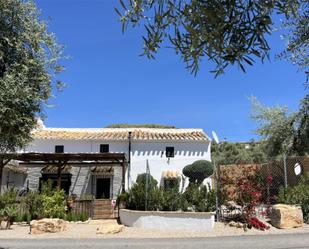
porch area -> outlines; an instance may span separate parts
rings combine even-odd
[[[124,153],[13,153],[0,154],[0,168],[2,173],[2,168],[12,160],[18,161],[18,167],[22,167],[26,169],[27,175],[23,184],[23,189],[30,190],[39,190],[44,182],[51,181],[53,187],[64,190],[69,198],[74,200],[70,207],[73,213],[84,213],[93,219],[116,218],[115,205],[115,201],[118,195],[125,190],[126,157]],[[1,181],[3,176],[0,176]]]

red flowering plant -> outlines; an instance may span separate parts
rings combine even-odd
[[[261,203],[262,195],[262,188],[257,180],[257,178],[252,176],[248,177],[244,176],[237,180],[237,203],[243,207],[243,211],[241,217],[241,222],[245,223],[248,228],[254,227],[254,228],[262,230],[266,230],[271,228],[258,219],[256,214],[257,206]]]
[[[258,217],[262,216],[266,216],[270,213],[267,207],[272,201],[270,193],[270,190],[273,183],[273,177],[267,169],[260,164],[246,164],[244,165],[228,165],[220,167],[220,194],[225,193],[224,204],[226,210],[223,211],[224,219],[228,221],[234,221],[243,223],[245,229],[253,227],[262,230],[270,229],[267,225],[260,221]],[[261,212],[257,212],[260,208],[260,204],[266,204],[266,209],[262,208]],[[239,212],[234,211],[233,207],[238,207]],[[230,205],[235,202],[236,206]]]

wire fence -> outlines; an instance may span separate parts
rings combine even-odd
[[[218,219],[228,220],[241,212],[242,205],[238,205],[240,197],[241,190],[252,187],[253,182],[259,191],[260,197],[260,202],[256,211],[258,216],[266,216],[272,205],[278,203],[278,198],[282,189],[299,184],[302,177],[309,173],[309,157],[302,156],[290,157],[283,156],[280,158],[270,158],[264,163],[235,164],[229,165],[218,165],[215,172],[216,176],[214,179],[214,186],[216,190],[217,204],[217,215]]]
[[[283,156],[278,158],[269,158],[262,163],[246,163],[226,165],[215,165],[215,171],[205,172],[205,165],[199,165],[195,167],[195,171],[190,172],[185,175],[181,172],[170,170],[162,172],[161,182],[157,182],[151,175],[149,164],[147,163],[143,176],[139,181],[144,183],[139,186],[142,188],[135,188],[137,198],[139,202],[143,202],[142,210],[154,210],[162,208],[163,210],[176,211],[178,210],[204,212],[216,210],[217,216],[217,220],[229,220],[242,213],[250,201],[246,197],[249,189],[253,195],[257,195],[256,208],[255,212],[258,217],[267,217],[270,212],[273,205],[279,203],[279,198],[285,188],[295,186],[299,184],[303,176],[309,173],[309,157],[302,156],[292,157]],[[153,191],[155,185],[160,192]]]

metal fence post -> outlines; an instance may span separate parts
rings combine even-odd
[[[148,209],[148,196],[149,182],[150,172],[148,159],[147,158],[146,165],[146,177],[145,192],[145,211],[149,210]]]
[[[287,158],[286,154],[284,154],[283,157],[284,172],[284,186],[286,189],[288,185],[287,174],[287,160],[286,162]]]
[[[271,181],[272,182],[267,181],[267,205],[271,204],[270,203],[270,184],[273,182]],[[267,167],[266,172],[267,170],[267,177],[271,175],[270,170],[269,161],[266,165]]]
[[[213,160],[214,162],[214,167],[215,173],[214,175],[216,196],[215,200],[216,202],[216,213],[217,221],[221,220],[220,219],[219,202],[219,197],[218,199],[219,192],[218,190],[219,186],[218,181],[219,183],[218,174],[218,167],[217,167],[215,159]]]

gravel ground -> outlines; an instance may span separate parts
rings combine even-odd
[[[117,234],[96,235],[96,230],[99,226],[111,224],[116,224],[116,220],[103,220],[99,221],[92,221],[86,224],[69,223],[66,231],[59,233],[53,233],[34,235],[29,234],[29,225],[13,225],[10,230],[0,230],[0,239],[22,239],[57,238],[178,238],[201,237],[235,236],[250,235],[290,234],[291,233],[309,233],[309,225],[305,224],[302,228],[286,229],[277,229],[273,227],[266,231],[261,231],[254,229],[249,230],[246,232],[242,229],[231,227],[220,222],[216,223],[213,230],[200,232],[176,231],[171,230],[169,231],[163,231],[151,229],[136,228],[130,227],[125,227],[123,231]]]

